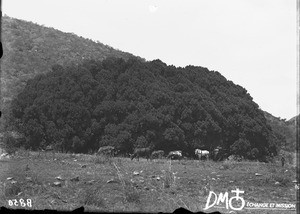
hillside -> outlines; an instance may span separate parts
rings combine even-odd
[[[264,110],[264,114],[267,120],[267,123],[271,126],[274,133],[280,141],[280,145],[277,145],[281,148],[286,151],[294,152],[296,149],[296,119],[297,117],[299,121],[299,116],[296,116],[287,121],[287,120],[276,117],[265,111]]]
[[[35,75],[51,71],[51,66],[54,64],[58,64],[63,65],[74,62],[80,63],[83,59],[93,59],[102,60],[108,57],[120,57],[126,59],[134,57],[132,54],[113,49],[113,48],[98,42],[83,38],[71,33],[66,33],[53,29],[29,22],[5,16],[2,19],[2,36],[4,55],[1,61],[1,97],[3,98],[1,101],[1,109],[4,110],[4,116],[13,97],[23,89],[27,80],[34,77]]]
[[[300,118],[300,115],[298,115],[288,120],[287,123],[289,125],[295,125],[297,120],[298,122]]]

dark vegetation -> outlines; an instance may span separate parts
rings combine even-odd
[[[51,73],[41,74],[28,81],[26,86],[12,103],[10,125],[25,136],[24,146],[34,150],[44,145],[55,144],[60,151],[69,152],[96,152],[99,146],[111,145],[116,147],[122,153],[132,152],[134,148],[151,146],[158,150],[182,150],[186,156],[191,156],[196,148],[207,148],[211,150],[219,145],[230,154],[235,154],[250,159],[263,159],[272,153],[276,155],[276,139],[267,123],[263,113],[245,89],[225,79],[221,74],[202,67],[188,66],[184,68],[169,66],[158,60],[150,62],[142,62],[136,59],[125,60],[118,58],[108,58],[103,61],[97,61],[89,60],[79,65],[75,64],[67,66],[54,65]]]
[[[55,145],[56,150],[74,152],[95,153],[100,146],[113,145],[123,154],[132,153],[136,147],[146,147],[151,146],[156,150],[163,150],[167,153],[171,150],[182,150],[185,156],[191,156],[196,148],[211,150],[218,146],[222,146],[224,155],[236,154],[246,158],[263,160],[271,154],[276,155],[281,148],[292,152],[295,144],[295,123],[287,121],[279,122],[259,109],[245,89],[224,78],[221,74],[202,67],[188,66],[184,68],[169,66],[158,60],[148,62],[131,54],[116,50],[101,43],[32,23],[4,16],[2,20],[4,48],[4,55],[1,61],[1,103],[5,118],[1,118],[1,129],[11,130],[18,131],[22,138],[16,138],[6,133],[5,142],[6,150],[21,146],[33,150],[49,145]],[[13,105],[9,106],[14,98]],[[7,115],[11,116],[9,122]]]
[[[294,117],[287,121],[287,120],[275,117],[267,112],[263,112],[267,120],[267,122],[271,127],[276,138],[279,139],[279,143],[277,146],[281,149],[285,151],[291,152],[295,152],[296,148],[296,134],[297,128],[298,128],[299,131],[299,126],[297,127],[296,124],[296,120],[298,120],[298,125],[299,123],[299,115]]]
[[[85,59],[93,59],[102,60],[108,57],[120,57],[126,59],[134,57],[132,54],[120,51],[106,45],[76,35],[72,33],[65,33],[53,28],[45,27],[40,25],[6,16],[2,16],[2,39],[4,54],[1,60],[1,110],[3,114],[0,128],[3,130],[6,117],[12,99],[24,88],[27,80],[33,78],[36,74],[51,72],[51,66],[55,64],[64,65],[71,63],[79,63]]]

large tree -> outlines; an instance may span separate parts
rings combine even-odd
[[[25,88],[12,103],[11,120],[13,126],[26,136],[26,145],[31,148],[37,148],[42,141],[48,144],[56,143],[65,151],[81,152],[96,151],[99,146],[110,145],[117,147],[121,153],[131,152],[136,147],[145,147],[149,146],[167,151],[175,149],[183,150],[187,155],[191,155],[194,149],[198,148],[211,150],[219,146],[232,153],[240,155],[246,158],[260,158],[277,151],[273,144],[276,140],[262,112],[245,89],[224,78],[220,73],[200,67],[190,66],[179,68],[168,66],[159,60],[155,60],[151,62],[142,62],[136,59],[125,60],[114,58],[109,58],[103,61],[86,61],[82,64],[69,66],[53,66],[52,72],[38,76],[28,82]]]

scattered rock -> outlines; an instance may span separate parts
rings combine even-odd
[[[259,173],[255,173],[255,176],[261,176],[263,175]]]
[[[11,184],[14,184],[18,182],[13,180],[12,179]]]
[[[108,183],[117,183],[119,182],[113,179],[111,179],[106,182]]]
[[[95,181],[96,180],[91,180],[87,182],[85,183],[91,185],[95,182]]]
[[[19,196],[24,192],[20,192],[16,195]]]
[[[135,171],[132,173],[135,175],[139,175],[139,172]]]
[[[161,179],[158,175],[156,178],[156,180],[160,180]]]
[[[235,181],[229,181],[229,183],[233,183]]]
[[[275,185],[279,185],[281,183],[277,181],[276,183],[275,181]]]
[[[145,190],[149,190],[151,188],[148,187],[144,187]]]
[[[70,181],[74,181],[75,182],[79,181],[79,176],[77,176],[75,177],[70,179]]]
[[[296,183],[297,183],[297,180],[294,180],[291,182]]]
[[[212,178],[212,180],[217,180],[214,178]]]
[[[12,177],[8,177],[7,180],[12,180],[14,178]]]
[[[57,176],[56,179],[59,180],[63,181],[64,180],[61,176]]]
[[[77,160],[78,159],[74,159],[75,163]]]
[[[54,181],[53,186],[57,187],[61,187],[62,186],[61,182],[55,182]]]

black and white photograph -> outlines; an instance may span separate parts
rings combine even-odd
[[[0,63],[1,75],[0,108],[1,112],[0,135],[0,210],[7,209],[74,211],[116,213],[165,213],[296,214],[299,209],[299,144],[299,0],[70,0],[1,0],[1,55]]]

